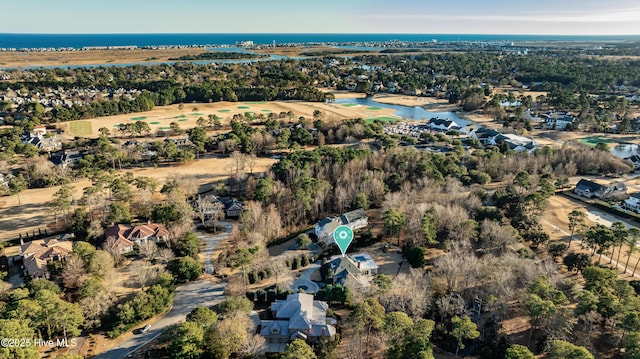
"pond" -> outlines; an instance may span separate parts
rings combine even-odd
[[[463,127],[468,126],[473,124],[473,122],[459,117],[455,112],[432,112],[424,110],[422,107],[416,106],[392,105],[375,101],[372,97],[368,97],[364,98],[350,98],[336,99],[333,103],[344,105],[358,105],[370,107],[377,107],[391,109],[395,110],[394,115],[408,120],[427,120],[433,118],[449,119],[455,121],[459,126]]]
[[[640,154],[639,151],[639,146],[635,144],[621,143],[615,146],[611,149],[611,153],[615,156],[622,158],[626,158],[631,156],[634,155]]]

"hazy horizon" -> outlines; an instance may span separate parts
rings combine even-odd
[[[270,1],[246,0],[239,2],[220,3],[203,0],[185,0],[178,4],[168,0],[158,0],[152,4],[121,0],[87,2],[79,0],[67,0],[63,4],[46,0],[25,0],[4,5],[3,9],[8,16],[0,24],[0,33],[23,34],[118,34],[199,33],[208,34],[227,33],[378,34],[478,34],[598,36],[621,35],[640,35],[640,8],[634,0],[613,0],[606,2],[595,0],[572,0],[561,2],[549,0],[539,0],[532,6],[531,2],[496,0],[460,0],[454,3],[405,0],[397,0],[392,3],[380,0],[352,0],[348,2],[335,0],[309,3],[274,0]]]
[[[222,35],[245,34],[249,35],[256,34],[270,34],[285,35],[289,34],[300,35],[362,35],[447,35],[451,36],[460,35],[475,35],[480,36],[484,35],[497,36],[534,36],[571,37],[613,37],[617,36],[628,37],[640,37],[640,33],[626,33],[594,34],[589,33],[579,34],[543,33],[504,33],[500,32],[490,33],[465,33],[461,32],[457,33],[419,32],[357,32],[352,32],[83,32],[61,32],[57,33],[35,32],[0,32],[0,35],[160,35],[164,34],[171,35]]]

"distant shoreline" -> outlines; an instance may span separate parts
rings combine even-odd
[[[511,42],[520,43],[543,42],[613,42],[640,41],[640,34],[634,35],[523,35],[501,34],[364,34],[360,33],[352,34],[287,34],[283,33],[267,34],[243,33],[207,34],[44,34],[0,33],[0,49],[25,50],[48,50],[57,49],[76,50],[95,47],[130,47],[135,48],[158,47],[204,47],[231,46],[248,40],[259,46],[277,45],[310,44],[332,44],[340,46],[349,46],[376,43],[388,44],[400,42],[438,42],[442,43],[461,42]]]

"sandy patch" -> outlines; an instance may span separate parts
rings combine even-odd
[[[17,195],[6,197],[5,205],[0,207],[0,241],[17,238],[19,234],[25,235],[28,232],[30,236],[35,231],[36,235],[39,229],[44,233],[45,228],[51,233],[55,220],[54,215],[48,205],[54,194],[61,186],[46,188],[25,190],[19,194],[20,204]],[[89,180],[84,179],[71,184],[75,190],[75,198],[79,198],[83,188],[91,185]],[[63,221],[59,221],[61,226]]]
[[[495,117],[491,116],[487,114],[476,112],[466,112],[464,113],[459,113],[460,117],[473,122],[477,124],[485,127],[494,129],[499,130],[503,129],[503,124],[495,120]]]
[[[203,49],[193,48],[181,48],[179,49],[160,49],[156,50],[150,49],[118,50],[63,51],[47,52],[0,52],[0,66],[14,68],[26,66],[56,66],[79,65],[110,64],[149,63],[169,61],[168,58],[176,58],[186,55],[196,55],[207,51]]]
[[[547,92],[545,91],[532,91],[521,89],[515,89],[512,87],[498,87],[493,89],[495,93],[505,93],[513,92],[514,96],[517,98],[521,96],[531,96],[534,101],[538,96],[547,96]]]

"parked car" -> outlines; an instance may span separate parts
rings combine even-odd
[[[142,329],[141,333],[145,333],[149,331],[151,327],[151,325],[147,325]]]

